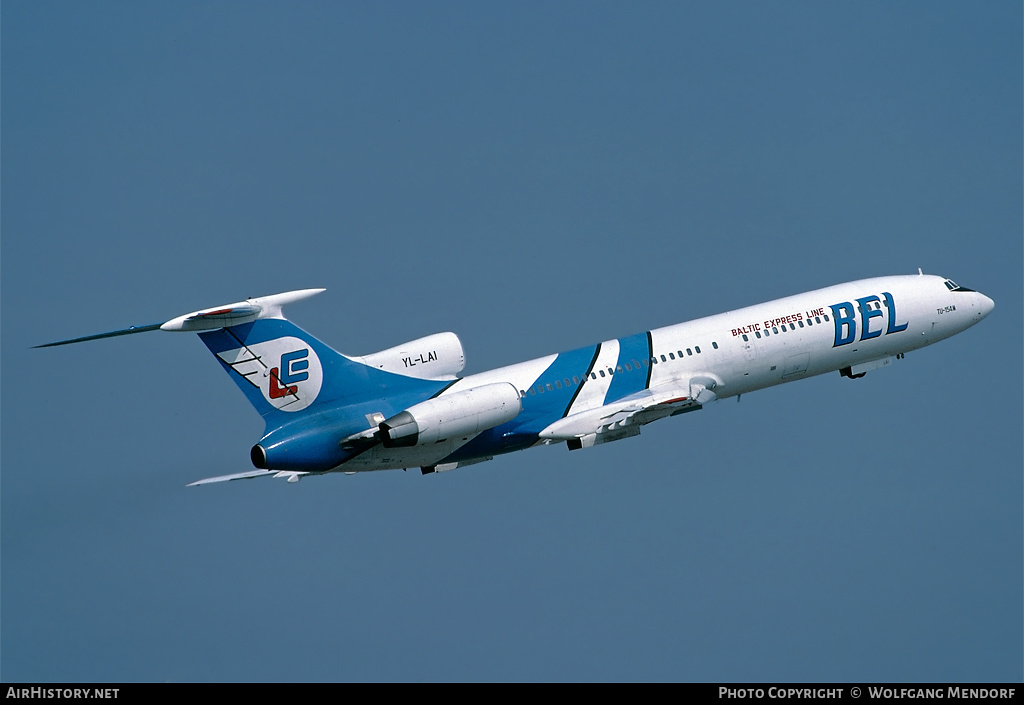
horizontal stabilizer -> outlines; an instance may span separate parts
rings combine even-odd
[[[168,321],[160,326],[163,331],[179,331],[200,332],[249,323],[258,319],[273,318],[283,318],[282,307],[288,304],[322,293],[326,289],[305,289],[277,294],[210,308],[188,313]]]
[[[237,325],[237,321],[244,320],[248,321],[254,316],[258,317],[261,310],[259,306],[248,304],[245,304],[203,313],[197,313],[187,317],[185,323],[200,323],[205,327],[216,322],[223,326]]]
[[[34,348],[41,348],[58,346],[100,339],[127,335],[155,330],[160,329],[162,324],[157,323],[140,326],[133,326],[126,329],[87,336],[34,346]]]
[[[326,291],[322,288],[292,291],[209,308],[191,312],[162,323],[134,326],[124,329],[34,346],[36,348],[44,348],[157,330],[181,332],[203,332],[240,325],[264,318],[283,318],[282,308],[286,305]]]

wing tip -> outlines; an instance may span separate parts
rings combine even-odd
[[[186,487],[190,487],[236,480],[249,479],[275,474],[278,471],[270,470],[255,470],[245,472],[201,479],[187,484]]]

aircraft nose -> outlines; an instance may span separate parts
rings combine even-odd
[[[978,307],[979,308],[981,317],[986,317],[994,308],[994,301],[990,298],[982,294],[978,293],[980,300]]]

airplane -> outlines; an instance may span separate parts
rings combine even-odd
[[[196,333],[265,420],[265,433],[249,452],[255,470],[199,480],[187,486],[271,476],[296,482],[303,476],[419,467],[423,474],[447,471],[534,446],[564,443],[573,451],[638,435],[643,424],[699,410],[710,402],[837,370],[842,377],[856,379],[903,358],[905,354],[966,330],[992,312],[995,303],[988,296],[919,270],[918,274],[880,277],[841,284],[463,377],[465,358],[461,342],[453,332],[438,333],[361,357],[340,354],[283,317],[283,307],[323,292],[324,288],[292,291],[192,312],[167,321],[36,346],[42,348],[158,330]]]

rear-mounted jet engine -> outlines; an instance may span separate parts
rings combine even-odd
[[[520,395],[516,387],[509,383],[494,383],[448,394],[419,403],[380,423],[378,435],[384,446],[390,448],[423,445],[461,437],[467,437],[510,421],[520,413],[521,407]]]

